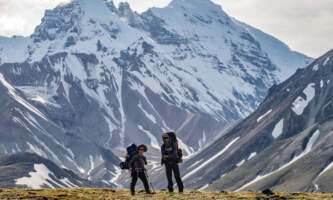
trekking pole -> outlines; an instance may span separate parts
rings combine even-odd
[[[154,194],[155,194],[155,190],[150,179],[150,177],[149,177],[147,172],[145,170],[144,172],[146,177],[148,181],[152,188]]]

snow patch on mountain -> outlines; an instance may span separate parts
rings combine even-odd
[[[143,108],[141,103],[139,103],[138,107],[142,110],[146,117],[151,120],[155,125],[157,122],[156,117],[155,119],[154,115],[150,114]]]
[[[306,97],[306,99],[300,96],[293,102],[292,106],[292,110],[298,115],[302,115],[302,114],[304,110],[315,95],[315,85],[314,83],[310,83],[303,91]]]
[[[318,139],[320,135],[320,130],[316,130],[312,135],[309,141],[308,142],[304,152],[307,153],[309,153],[311,150],[313,146]]]
[[[90,168],[87,174],[90,175],[93,170],[95,166],[94,162],[93,157],[92,155],[89,155],[90,167]]]
[[[254,152],[250,154],[247,160],[249,160],[255,157],[257,154],[258,153]]]
[[[51,177],[49,176],[51,173],[51,171],[43,164],[35,164],[34,166],[35,172],[30,172],[29,175],[31,177],[23,177],[16,180],[16,184],[21,185],[25,185],[33,189],[41,189],[43,185],[46,185],[51,188],[53,188],[55,187],[50,184]]]
[[[187,145],[178,137],[177,139],[179,147],[185,152],[186,152],[187,156],[184,156],[184,158],[191,156],[194,152],[194,149],[191,147],[190,147]]]
[[[32,145],[31,143],[27,142],[28,148],[29,146],[29,151],[33,153],[35,153],[40,156],[45,157],[47,157],[47,154],[42,150],[36,146]]]
[[[314,71],[318,71],[319,68],[319,64],[315,64],[317,65],[314,65],[312,70]]]
[[[333,162],[332,162],[317,176],[319,177],[324,174],[329,170],[333,168]]]
[[[275,126],[273,130],[272,135],[275,139],[279,137],[283,132],[283,127],[284,119],[281,119]]]
[[[199,160],[194,163],[190,166],[187,168],[191,168],[202,162],[202,158],[201,160]]]
[[[158,149],[160,149],[160,146],[158,141],[156,137],[151,133],[147,130],[146,130],[140,125],[138,125],[139,130],[140,130],[147,134],[147,135],[150,139],[150,145],[155,148]]]
[[[15,88],[21,91],[26,95],[28,99],[41,103],[45,105],[49,105],[58,108],[62,106],[58,104],[53,100],[54,95],[55,96],[56,96],[58,87],[54,86],[48,87],[24,86],[16,86]]]
[[[328,63],[330,59],[330,57],[327,57],[324,62],[323,65],[324,66],[326,66],[327,62]]]
[[[64,184],[62,185],[64,185],[69,188],[71,188],[80,187],[74,184],[67,178],[63,178],[63,179],[58,180]]]
[[[235,165],[238,167],[242,166],[246,161],[244,158],[243,160],[242,160],[238,163]]]
[[[320,172],[318,176],[314,179],[313,184],[315,188],[315,192],[317,192],[319,189],[319,187],[317,183],[316,183],[320,177],[324,174],[329,170],[333,168],[333,162],[331,162],[328,166],[324,167],[326,168]]]
[[[7,88],[9,93],[13,95],[13,93],[15,90],[15,88],[8,83],[5,79],[3,75],[0,73],[0,82]]]
[[[25,185],[32,189],[40,189],[44,186],[46,185],[50,188],[61,187],[61,188],[66,187],[78,187],[78,186],[74,184],[66,178],[61,179],[57,180],[54,180],[55,175],[43,164],[36,164],[35,163],[34,168],[35,171],[29,173],[29,177],[24,177],[17,179],[16,180],[16,184],[19,185]],[[58,182],[60,181],[61,183]]]
[[[257,120],[258,123],[268,115],[272,112],[272,109],[271,109],[264,114],[265,115],[260,116]]]
[[[197,190],[201,191],[207,189],[209,186],[209,184],[207,184],[202,187]]]
[[[202,149],[206,143],[206,134],[204,131],[201,139],[200,139],[198,143],[199,145],[199,149]]]
[[[117,183],[117,181],[119,178],[121,174],[122,169],[121,171],[120,167],[116,166],[115,165],[115,169],[116,169],[114,173],[116,175],[110,180],[110,184],[111,183],[115,184],[118,188],[122,188],[123,187],[122,185]]]

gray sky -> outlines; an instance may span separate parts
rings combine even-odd
[[[216,3],[220,4],[229,15],[260,29],[276,37],[284,42],[293,49],[301,52],[313,57],[317,57],[333,48],[333,0],[235,0],[212,0]],[[21,35],[27,36],[31,34],[40,21],[44,13],[45,9],[51,9],[60,3],[68,2],[70,0],[0,0],[0,35],[4,36]],[[113,0],[117,3],[121,1],[127,1],[135,11],[141,12],[152,6],[157,6],[159,7],[167,5],[171,0]]]

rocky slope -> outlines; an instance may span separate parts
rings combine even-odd
[[[316,60],[305,69],[300,69],[290,78],[281,84],[272,87],[266,99],[253,114],[241,122],[212,144],[188,160],[182,167],[186,184],[189,187],[206,189],[204,188],[231,190],[258,190],[268,188],[278,191],[293,192],[297,191],[320,192],[332,192],[333,185],[330,180],[332,173],[332,144],[333,134],[332,112],[333,86],[331,81],[333,77],[333,50]]]
[[[88,181],[83,179],[76,175],[71,171],[64,169],[60,168],[52,162],[39,156],[35,154],[27,153],[15,153],[17,154],[0,155],[0,165],[1,169],[0,176],[0,184],[1,188],[11,188],[15,187],[22,188],[28,187],[33,189],[48,188],[58,188],[87,187],[91,187],[94,185]]]
[[[1,93],[0,100],[1,104],[0,108],[1,112],[0,127],[1,143],[0,148],[3,153],[33,152],[56,163],[59,166],[65,167],[74,171],[78,174],[95,182],[98,186],[101,180],[107,181],[109,184],[113,184],[114,170],[115,172],[120,161],[111,151],[100,146],[87,138],[76,134],[77,132],[64,128],[68,122],[66,118],[50,119],[47,115],[49,111],[60,109],[56,112],[66,115],[66,107],[61,107],[51,101],[47,101],[37,96],[27,96],[20,90],[16,89],[7,82],[2,74],[0,74],[0,89]],[[49,110],[37,108],[33,103],[32,97],[43,103],[48,105]],[[71,117],[70,112],[67,112],[68,116]],[[34,95],[34,93],[28,93],[28,95]]]
[[[150,150],[157,154],[161,141],[160,134],[167,130],[174,130],[179,134],[180,144],[187,156],[201,149],[224,131],[226,124],[245,117],[255,109],[266,95],[268,88],[284,79],[298,67],[305,67],[312,59],[292,51],[278,40],[231,18],[218,6],[207,0],[199,0],[189,1],[175,0],[164,8],[153,8],[142,14],[138,14],[132,11],[127,4],[120,4],[118,8],[110,1],[74,0],[69,4],[46,11],[41,23],[30,37],[0,38],[0,64],[2,100],[0,115],[4,116],[1,120],[1,152],[8,153],[26,151],[34,152],[72,170],[76,173],[97,183],[113,184],[119,176],[118,160],[111,151],[123,151],[125,146],[133,142],[150,144]],[[288,54],[288,60],[282,60]]]

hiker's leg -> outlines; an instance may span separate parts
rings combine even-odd
[[[179,192],[183,192],[183,187],[184,189],[183,183],[181,179],[179,168],[178,164],[174,164],[176,165],[173,165],[173,170],[178,187],[179,191]]]
[[[135,170],[134,168],[133,171],[131,175],[132,178],[130,186],[131,194],[134,195],[135,193],[135,187],[137,180],[138,175],[136,171]]]
[[[146,176],[144,172],[140,172],[139,175],[139,177],[143,183],[146,193],[150,193],[148,181]]]
[[[165,166],[166,172],[168,183],[168,188],[169,192],[173,192],[173,188],[172,173],[172,169],[171,165],[167,164]]]

